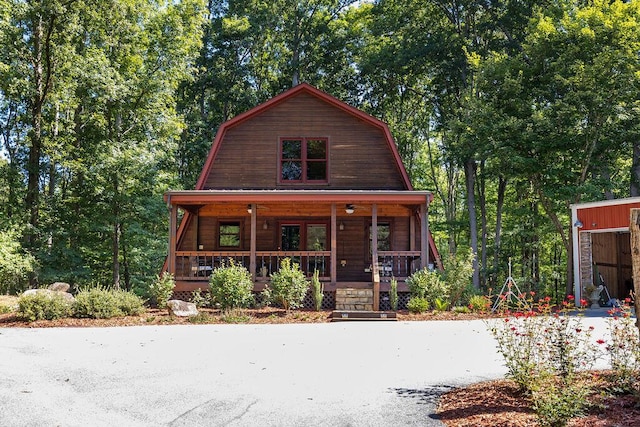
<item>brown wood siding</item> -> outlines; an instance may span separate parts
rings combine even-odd
[[[635,208],[640,208],[640,203],[630,203],[626,204],[605,206],[577,209],[577,217],[583,224],[582,231],[597,230],[602,230],[612,228],[618,228],[629,227],[630,213],[630,209]]]
[[[353,189],[372,189],[401,190],[406,189],[392,153],[388,146],[382,130],[363,121],[306,93],[301,93],[228,130],[220,147],[205,186],[210,189]],[[324,137],[329,139],[329,182],[322,184],[278,184],[279,142],[281,137]]]

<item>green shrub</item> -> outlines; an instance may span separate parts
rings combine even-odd
[[[238,308],[245,308],[251,305],[254,300],[252,292],[253,286],[251,275],[245,267],[238,265],[230,258],[228,266],[223,263],[220,267],[214,268],[210,277],[209,288],[212,302],[223,310],[228,310]]]
[[[398,283],[394,276],[392,277],[390,285],[389,299],[391,308],[393,311],[397,311],[398,307]]]
[[[144,301],[138,296],[130,292],[119,290],[111,290],[99,287],[84,289],[79,292],[73,305],[73,313],[74,317],[84,318],[105,319],[130,315],[141,315],[144,311]]]
[[[166,308],[168,300],[170,299],[173,293],[175,287],[175,283],[173,275],[165,271],[162,275],[156,277],[155,281],[149,285],[148,292],[155,302],[156,306],[159,308]]]
[[[208,314],[203,312],[199,312],[197,315],[188,317],[188,321],[189,323],[198,324],[203,324],[212,323],[214,319],[211,315]]]
[[[460,314],[466,313],[470,313],[471,310],[468,307],[464,306],[456,306],[454,307],[453,307],[452,311],[456,313],[462,313]]]
[[[450,254],[443,259],[443,271],[439,273],[446,286],[448,302],[452,305],[461,304],[464,295],[468,288],[472,278],[473,272],[473,262],[475,258],[475,254],[470,249],[465,251],[461,249],[455,254]]]
[[[416,313],[418,314],[426,312],[429,308],[429,302],[426,298],[420,297],[412,297],[409,301],[407,305],[408,310],[412,313]]]
[[[484,295],[474,295],[469,298],[468,308],[473,312],[478,312],[483,313],[488,312],[491,306],[491,299]]]
[[[191,302],[196,305],[197,308],[201,308],[206,307],[210,305],[210,296],[208,295],[203,294],[202,290],[199,288],[192,292],[191,298]]]
[[[18,300],[18,316],[28,321],[45,320],[52,320],[67,317],[71,314],[71,303],[61,295],[53,293],[40,292],[21,296]]]
[[[288,257],[281,260],[280,270],[270,275],[270,282],[265,289],[264,294],[267,301],[281,304],[285,310],[294,309],[300,307],[308,290],[310,285],[304,274],[297,263],[292,263]]]
[[[9,313],[12,311],[12,308],[6,305],[2,304],[0,304],[0,314],[4,314]]]
[[[406,281],[410,291],[412,293],[412,297],[424,298],[431,304],[435,303],[436,298],[448,300],[448,290],[445,282],[441,278],[440,274],[435,271],[431,271],[426,268],[414,272]]]
[[[322,308],[322,303],[324,296],[323,292],[324,288],[322,284],[319,279],[319,271],[315,269],[312,279],[313,296],[315,308],[316,311],[320,311]]]
[[[118,306],[123,315],[128,316],[139,316],[145,312],[144,300],[139,296],[132,292],[122,290],[113,291],[116,297]]]
[[[449,301],[439,298],[435,298],[433,306],[436,311],[447,311],[449,307]]]

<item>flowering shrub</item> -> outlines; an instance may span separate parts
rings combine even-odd
[[[593,327],[583,327],[581,318],[568,315],[569,311],[575,309],[573,297],[568,297],[557,312],[551,305],[549,296],[534,304],[533,298],[536,294],[532,293],[527,296],[521,295],[519,299],[524,307],[533,307],[525,311],[505,312],[509,317],[490,323],[489,329],[497,341],[498,349],[504,358],[508,376],[525,392],[530,395],[541,425],[562,426],[571,418],[584,412],[586,408],[589,389],[578,381],[577,371],[591,369],[598,355],[597,343],[592,339]]]
[[[640,338],[638,330],[635,326],[635,321],[631,316],[631,301],[628,297],[620,308],[614,308],[608,312],[612,317],[608,319],[608,327],[611,339],[610,343],[606,345],[606,350],[610,358],[613,375],[613,391],[617,393],[636,393],[640,398]]]

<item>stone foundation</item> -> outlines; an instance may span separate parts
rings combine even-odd
[[[580,268],[580,282],[583,289],[588,286],[593,284],[592,246],[591,232],[579,232]]]
[[[344,311],[348,310],[357,311],[373,311],[373,289],[367,289],[338,288],[340,289],[336,289],[336,302],[335,309]]]

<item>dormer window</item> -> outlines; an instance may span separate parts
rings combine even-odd
[[[281,141],[280,181],[283,183],[318,183],[327,182],[328,148],[328,142],[326,138],[283,138]]]

